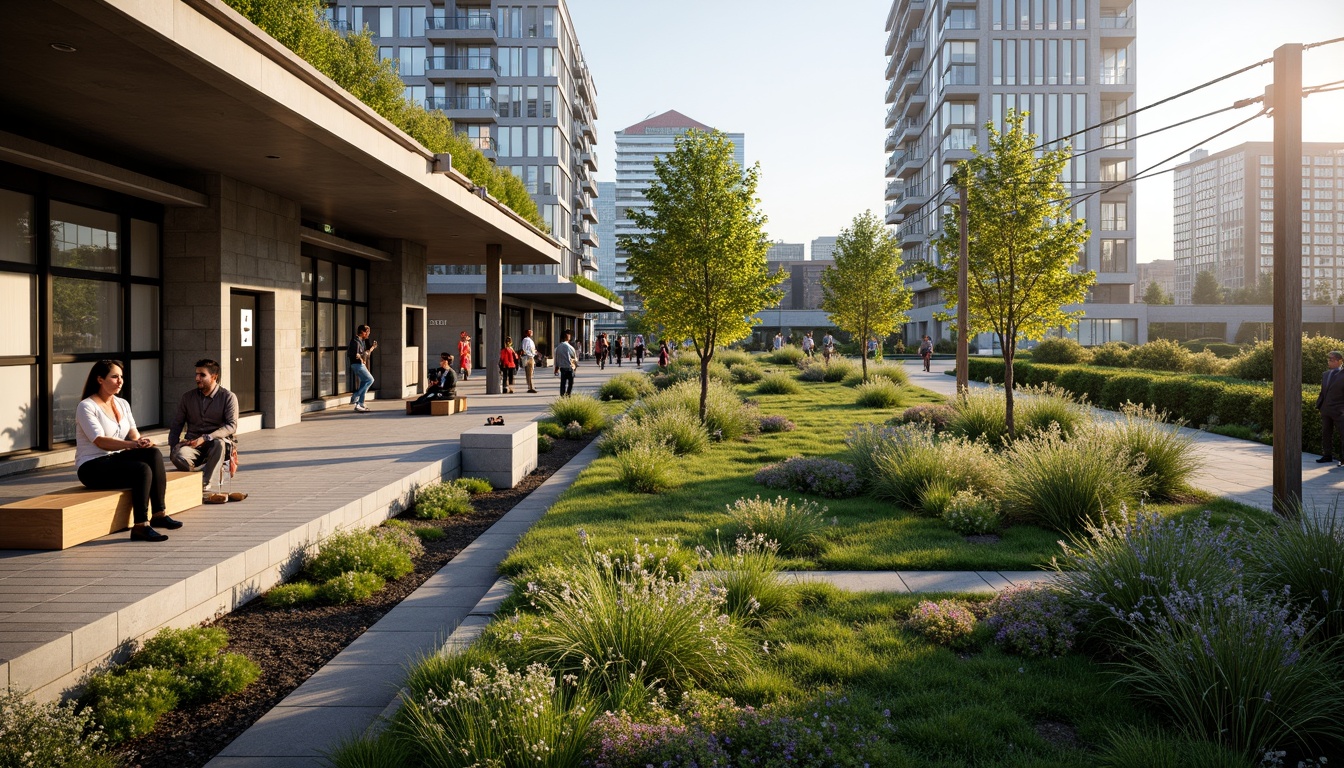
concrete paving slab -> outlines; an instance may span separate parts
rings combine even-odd
[[[338,708],[371,706],[384,707],[402,686],[404,660],[384,657],[384,663],[342,664],[328,664],[314,674],[282,702],[281,707],[309,707]]]
[[[262,758],[273,761],[279,758],[310,758],[315,766],[322,753],[298,735],[315,733],[332,734],[332,744],[344,737],[356,735],[364,730],[381,711],[383,707],[298,707],[281,705],[268,713],[242,735],[223,750],[208,766],[216,766],[218,760],[229,758]],[[280,764],[276,762],[260,763],[267,766]]]
[[[414,605],[407,606],[403,603],[389,612],[374,625],[380,629],[387,631],[433,631],[448,635],[468,614],[471,609],[463,607],[449,607]]]
[[[1047,584],[1052,582],[1056,577],[1053,572],[1043,571],[998,571],[999,575],[1006,579],[1015,586],[1020,586],[1036,584]]]
[[[958,593],[991,593],[995,591],[991,584],[974,572],[933,572],[899,571],[902,580],[913,593],[935,593],[939,592]]]
[[[331,665],[357,664],[362,665],[379,664],[394,658],[399,664],[408,665],[419,659],[433,654],[443,643],[450,633],[435,631],[401,631],[378,629],[370,629],[364,633],[332,660]]]

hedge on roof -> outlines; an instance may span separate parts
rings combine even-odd
[[[498,201],[541,230],[549,231],[525,185],[509,171],[497,167],[462,135],[454,131],[450,120],[440,112],[432,112],[407,100],[404,95],[405,84],[398,75],[396,60],[380,60],[371,34],[366,30],[341,34],[326,21],[324,14],[327,4],[322,0],[224,0],[227,4],[375,111],[433,152],[451,154],[454,169],[486,189]]]

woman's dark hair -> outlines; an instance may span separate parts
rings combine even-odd
[[[85,382],[81,399],[86,399],[100,390],[99,378],[106,378],[110,373],[113,366],[120,368],[125,372],[125,367],[120,360],[108,359],[103,359],[93,365]]]

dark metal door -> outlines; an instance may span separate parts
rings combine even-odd
[[[254,294],[231,293],[231,350],[230,380],[222,383],[237,396],[240,413],[257,411],[258,369],[257,362],[258,344],[260,336],[258,332],[257,298]]]

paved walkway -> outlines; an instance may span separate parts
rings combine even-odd
[[[1272,511],[1272,482],[1273,448],[1256,442],[1222,436],[1200,430],[1185,428],[1184,432],[1195,439],[1196,451],[1204,465],[1192,478],[1191,484],[1200,489],[1252,506]],[[1314,463],[1319,454],[1302,454],[1302,483],[1305,506],[1310,511],[1324,512],[1337,503],[1344,490],[1344,469],[1332,464],[1321,465]],[[912,384],[951,397],[956,393],[955,378],[945,373],[950,367],[939,368],[935,359],[934,372],[924,373],[918,365],[907,365]],[[1114,415],[1111,411],[1097,410],[1100,415]],[[973,387],[986,387],[984,383],[971,382]],[[1304,418],[1313,418],[1315,414],[1304,414]]]

